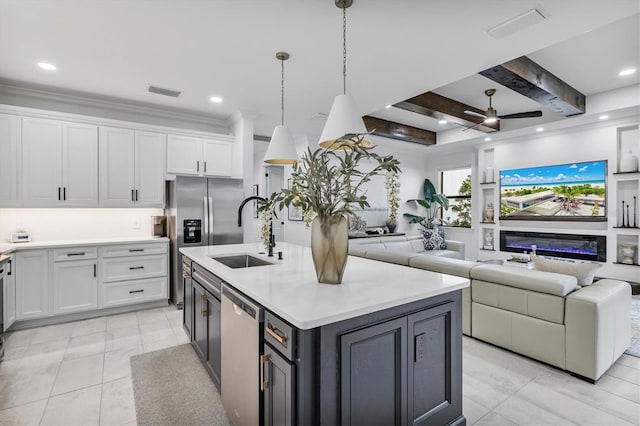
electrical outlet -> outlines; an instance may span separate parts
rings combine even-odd
[[[134,220],[133,225],[133,229],[137,230],[140,229],[141,225],[140,226],[140,221],[138,220]]]

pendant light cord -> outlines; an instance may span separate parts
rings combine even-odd
[[[343,94],[346,94],[346,68],[347,70],[346,63],[347,58],[346,39],[346,27],[347,23],[346,18],[346,7],[343,7]]]
[[[281,59],[281,123],[284,127],[284,59]]]

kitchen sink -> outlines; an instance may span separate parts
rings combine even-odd
[[[233,269],[253,267],[258,266],[272,265],[274,264],[261,258],[248,254],[239,254],[235,255],[209,256],[214,260],[223,264]]]

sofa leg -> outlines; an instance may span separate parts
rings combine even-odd
[[[570,371],[567,371],[569,374],[577,378],[585,381],[591,384],[596,384],[598,380],[594,380],[590,378],[586,377]]]

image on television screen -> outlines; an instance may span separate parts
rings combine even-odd
[[[595,220],[606,218],[606,190],[607,160],[582,162],[505,170],[500,170],[500,216],[501,218],[577,220],[589,218]]]

